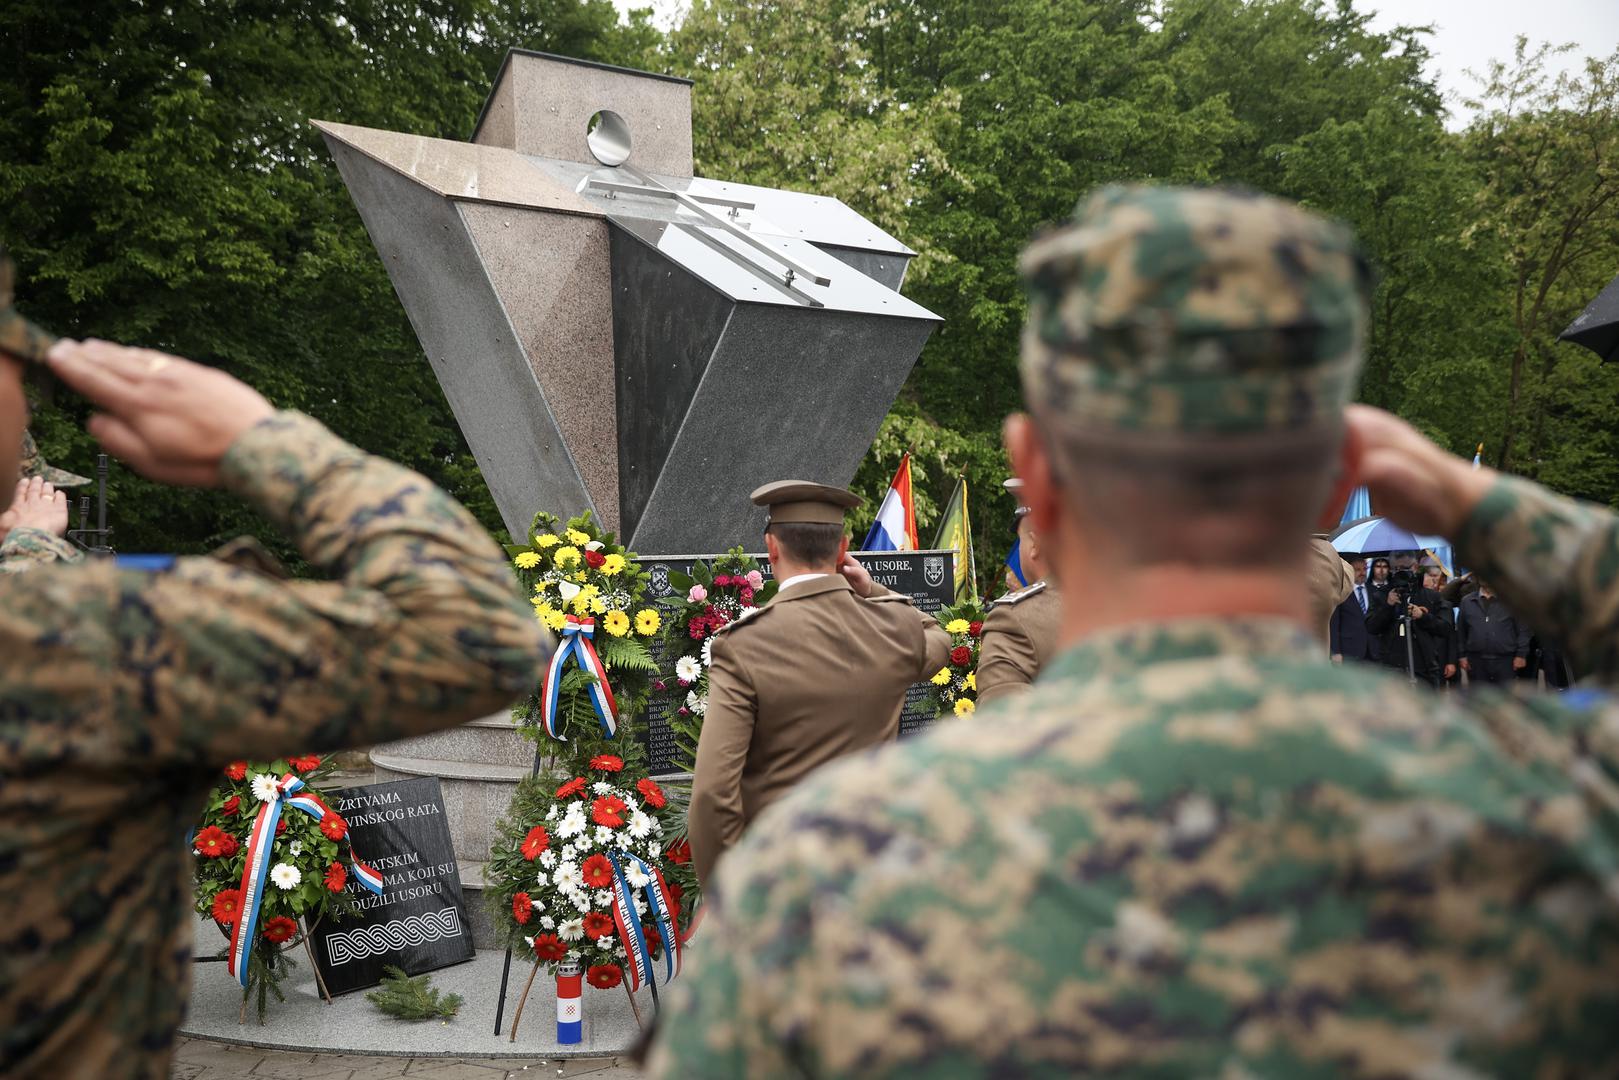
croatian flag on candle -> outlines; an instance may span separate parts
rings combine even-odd
[[[917,551],[919,547],[916,529],[909,454],[904,456],[879,509],[874,522],[862,547],[863,551]]]
[[[557,1015],[557,1044],[577,1044],[582,1042],[582,977],[578,964],[569,964],[559,967],[556,977]],[[571,970],[571,974],[564,972]]]

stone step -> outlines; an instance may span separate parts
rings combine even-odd
[[[430,776],[439,778],[446,816],[454,850],[458,860],[486,861],[497,821],[506,814],[518,782],[530,775],[530,767],[481,762],[446,761],[402,755],[377,748],[369,754],[379,782]]]
[[[467,905],[469,921],[475,946],[481,949],[493,949],[502,947],[496,933],[494,921],[488,908],[485,893],[485,862],[474,860],[458,860],[458,871],[463,894]]]
[[[463,725],[380,745],[374,749],[388,755],[457,762],[474,762],[532,768],[536,747],[505,713],[478,719]]]

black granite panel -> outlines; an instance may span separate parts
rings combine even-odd
[[[827,244],[817,243],[813,245],[818,249],[896,292],[901,289],[911,256],[883,252],[869,251]]]
[[[793,478],[847,485],[934,326],[934,321],[757,304],[740,304],[728,322],[630,538],[634,549],[645,552],[721,551],[736,544],[757,547],[765,515],[747,499],[751,489],[775,479]]]
[[[688,408],[735,305],[727,298],[618,225],[610,222],[613,326],[617,385],[617,416],[621,538],[634,536],[665,460],[686,417]]]
[[[349,838],[358,857],[384,876],[383,893],[378,897],[351,878],[345,886],[357,909],[341,920],[326,920],[315,928],[311,943],[325,983],[333,995],[380,983],[385,965],[396,965],[412,975],[472,959],[475,949],[437,776],[340,789],[325,794],[329,807],[349,822]]]

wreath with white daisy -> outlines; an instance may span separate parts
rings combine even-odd
[[[295,964],[291,954],[322,919],[353,911],[356,867],[345,818],[327,809],[319,817],[282,806],[266,858],[267,869],[257,912],[245,910],[243,882],[253,828],[263,808],[281,798],[289,776],[301,782],[307,798],[333,770],[333,762],[316,755],[297,755],[268,762],[233,761],[225,768],[220,782],[211,793],[189,841],[194,858],[194,901],[197,914],[212,918],[228,943],[214,960],[227,961],[234,931],[246,919],[253,940],[243,942],[246,962],[244,1001],[256,993],[259,1018],[263,1022],[269,993],[284,1001],[279,985]]]

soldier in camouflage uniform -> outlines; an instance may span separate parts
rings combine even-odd
[[[719,871],[683,977],[671,986],[650,1063],[653,1076],[1154,1077],[1549,1077],[1619,1075],[1619,705],[1595,691],[1520,702],[1481,693],[1465,703],[1419,691],[1372,669],[1332,665],[1311,636],[1314,617],[1299,585],[1314,508],[1336,507],[1357,477],[1402,526],[1454,537],[1457,554],[1605,680],[1619,675],[1619,517],[1453,459],[1390,415],[1347,405],[1362,360],[1368,275],[1347,230],[1269,197],[1165,188],[1107,188],[1082,203],[1075,223],[1030,247],[1023,266],[1032,294],[1021,369],[1031,416],[1008,423],[1008,447],[1061,580],[1089,602],[1065,607],[1062,652],[1031,691],[962,724],[830,767],[764,813]]]
[[[260,395],[223,373],[150,351],[62,341],[49,351],[51,369],[99,408],[90,428],[111,453],[154,480],[233,490],[286,532],[332,580],[288,582],[208,558],[182,558],[158,572],[128,571],[105,559],[0,578],[0,658],[0,1076],[164,1079],[189,986],[192,949],[191,856],[183,840],[226,763],[388,740],[485,716],[533,689],[546,651],[545,635],[519,598],[503,553],[463,509],[421,476],[357,450],[305,415],[275,411]],[[0,456],[17,453],[25,416],[20,380],[24,362],[40,360],[46,338],[0,311]],[[12,475],[17,462],[0,458],[0,475]]]
[[[40,564],[57,561],[79,562],[84,553],[66,539],[66,498],[58,490],[88,484],[90,479],[49,465],[40,453],[31,431],[23,429],[18,472],[19,481],[38,479],[42,484],[25,487],[20,482],[9,511],[0,516],[0,573],[17,573]],[[43,359],[52,338],[17,314],[13,306],[14,268],[4,248],[0,246],[0,351],[16,357]],[[54,527],[60,509],[61,529]]]
[[[67,495],[39,475],[28,476],[26,472],[14,490],[10,507],[0,514],[0,574],[15,574],[39,565],[54,562],[77,562],[84,558],[84,552],[67,539],[68,513]],[[25,434],[23,451],[25,464],[33,441]]]

